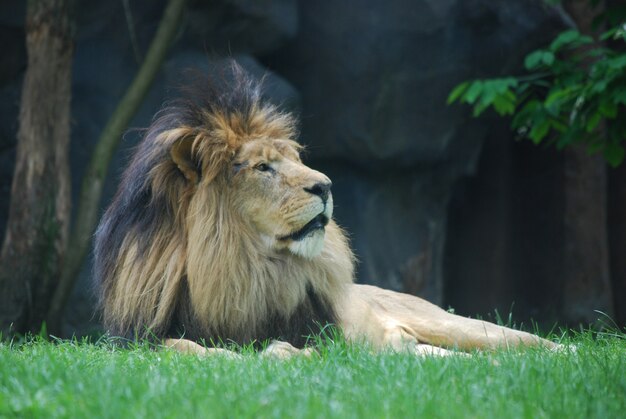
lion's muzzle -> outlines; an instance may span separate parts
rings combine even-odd
[[[280,237],[279,236],[279,240],[289,240],[298,241],[303,239],[310,234],[318,230],[323,230],[328,223],[329,219],[324,213],[320,213],[310,221],[301,229],[286,236]]]
[[[307,221],[303,226],[292,232],[282,237],[278,237],[278,241],[287,244],[288,249],[293,253],[308,258],[312,258],[320,254],[324,246],[325,230],[332,217],[333,209],[333,203],[332,194],[330,194],[330,185],[326,185],[324,189],[318,189],[314,192],[308,192],[320,197],[318,201],[307,208],[311,209],[316,208],[312,218]]]

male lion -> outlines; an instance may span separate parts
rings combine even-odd
[[[208,352],[220,349],[207,349],[197,343],[230,342],[241,344],[274,341],[268,349],[282,355],[306,346],[307,338],[328,324],[336,324],[348,339],[362,339],[378,348],[445,354],[445,347],[467,350],[524,344],[554,346],[551,342],[523,332],[453,315],[419,298],[370,286],[353,284],[353,256],[343,232],[332,219],[333,203],[330,178],[304,165],[300,159],[294,117],[261,100],[260,86],[233,63],[227,80],[209,85],[190,100],[177,102],[159,113],[146,133],[123,176],[117,194],[102,219],[95,238],[95,274],[106,329],[113,335],[166,339],[166,344],[185,351]]]

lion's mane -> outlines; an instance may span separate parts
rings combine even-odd
[[[144,136],[122,177],[118,191],[102,219],[95,236],[94,273],[105,328],[113,335],[132,337],[182,337],[198,341],[233,341],[239,343],[258,342],[268,339],[283,339],[297,346],[305,344],[305,336],[327,323],[335,323],[337,308],[346,284],[352,281],[353,257],[343,233],[333,222],[327,225],[323,253],[312,260],[289,254],[269,254],[259,237],[232,211],[229,185],[230,163],[241,145],[252,138],[296,139],[295,118],[262,100],[260,85],[233,63],[227,76],[217,82],[206,81],[190,98],[172,103],[158,114]],[[198,179],[186,177],[172,159],[172,150],[181,139],[189,139]]]

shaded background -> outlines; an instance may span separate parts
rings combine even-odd
[[[337,221],[349,231],[359,261],[357,280],[419,295],[461,314],[493,318],[494,309],[506,316],[512,310],[516,321],[566,322],[561,294],[567,278],[563,278],[563,229],[562,156],[552,149],[515,141],[506,121],[489,116],[471,120],[468,108],[445,105],[447,95],[457,83],[468,79],[520,73],[525,54],[550,42],[558,32],[572,24],[567,15],[539,0],[407,0],[373,1],[218,0],[191,1],[175,43],[131,127],[144,128],[167,99],[176,97],[176,87],[184,83],[187,68],[214,72],[227,57],[234,57],[254,75],[269,74],[266,96],[301,115],[301,141],[309,147],[305,162],[333,179]],[[98,136],[134,76],[160,20],[166,2],[149,0],[92,1],[76,3],[76,27],[72,96],[71,166],[73,202],[77,201],[82,176]],[[0,3],[0,39],[3,50],[0,66],[0,237],[5,230],[14,163],[20,92],[26,64],[23,1],[7,0]],[[90,287],[90,260],[85,265],[66,312],[65,333],[83,334],[98,327]],[[102,204],[104,209],[114,193],[120,173],[140,135],[129,129],[113,161]],[[623,323],[623,296],[618,272],[613,272],[616,316]],[[594,306],[579,307],[593,317]],[[612,184],[613,193],[624,195],[619,185]],[[623,225],[618,216],[609,223]]]

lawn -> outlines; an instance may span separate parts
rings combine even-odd
[[[418,358],[404,354],[373,354],[365,348],[330,342],[311,358],[298,357],[285,361],[264,358],[254,353],[244,353],[240,360],[222,357],[204,358],[162,350],[154,351],[144,344],[125,350],[109,343],[62,342],[50,343],[36,340],[20,344],[0,344],[0,417],[79,417],[144,418],[175,417],[179,418],[212,417],[349,417],[536,418],[547,417],[570,418],[611,418],[626,417],[626,338],[618,333],[595,335],[584,333],[570,339],[578,348],[555,353],[539,348],[474,354],[468,357]]]

